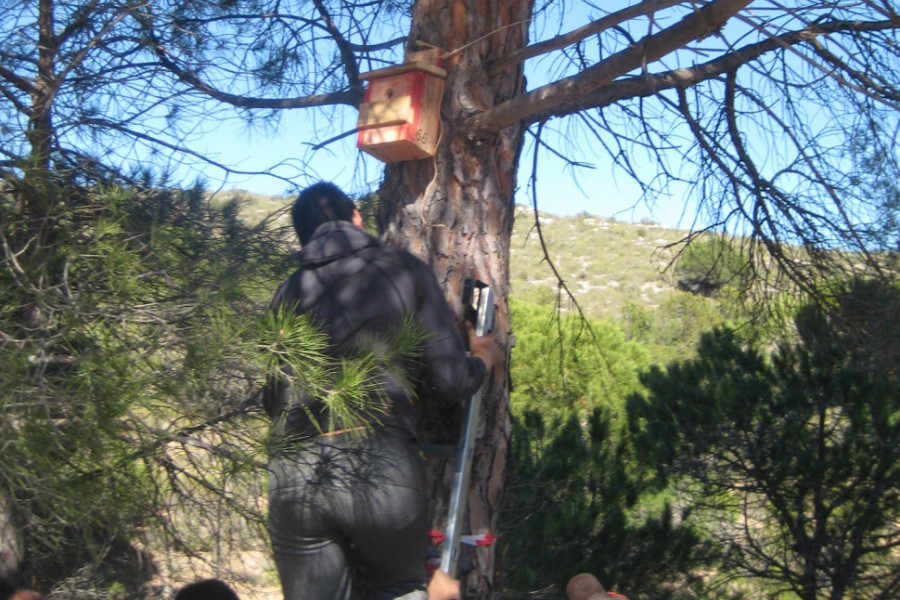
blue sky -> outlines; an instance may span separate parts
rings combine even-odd
[[[292,180],[293,184],[265,175],[248,176],[232,175],[223,182],[223,173],[215,168],[202,169],[211,189],[222,186],[226,189],[236,188],[268,195],[281,195],[320,179],[333,181],[348,190],[362,192],[377,188],[384,164],[356,149],[354,135],[317,151],[307,166],[300,166],[309,145],[318,141],[300,110],[284,115],[278,130],[267,134],[250,132],[237,124],[226,124],[204,138],[202,145],[222,162],[238,165],[245,170],[261,169],[288,158],[289,163],[276,170]],[[605,156],[592,157],[589,152],[578,158],[594,163],[594,168],[573,169],[551,154],[544,151],[539,159],[538,196],[540,210],[563,216],[582,212],[632,222],[648,219],[673,227],[678,225],[682,211],[679,198],[659,198],[653,208],[640,201],[640,189],[625,176],[615,177],[612,168]],[[530,185],[532,157],[530,143],[526,142],[527,146],[521,158],[516,203],[532,205]],[[352,128],[355,122],[355,110],[346,120],[345,127]]]

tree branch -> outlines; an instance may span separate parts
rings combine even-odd
[[[36,90],[33,82],[4,67],[1,63],[0,65],[0,77],[8,82],[21,91],[30,95],[36,93]],[[18,107],[25,106],[20,103],[17,103]],[[7,95],[11,100],[11,96]]]
[[[118,132],[133,139],[145,142],[152,147],[157,146],[166,148],[176,153],[193,157],[228,174],[241,175],[267,175],[283,181],[288,184],[295,183],[288,178],[277,175],[269,169],[262,171],[256,170],[250,171],[236,169],[225,164],[212,159],[207,154],[192,150],[186,146],[164,140],[159,137],[128,127],[121,123],[110,122],[100,119],[82,119],[76,124],[104,128]],[[65,153],[79,154],[75,151],[61,149]]]
[[[359,79],[359,68],[354,54],[348,42],[339,31],[333,21],[329,13],[321,0],[314,0],[314,3],[326,25],[326,29],[335,42],[340,52],[342,62],[346,72],[351,90],[359,95],[361,99],[363,92],[363,87]]]
[[[308,26],[320,29],[330,34],[332,30],[315,20],[284,12],[251,13],[232,13],[221,16],[202,19],[188,18],[182,20],[182,24],[207,24],[222,21],[229,21],[237,19],[248,20],[278,20],[287,22],[296,21]],[[406,42],[408,37],[404,36],[373,44],[359,44],[350,42],[343,38],[347,48],[355,52],[371,52],[389,49]]]
[[[591,36],[614,27],[619,24],[642,15],[650,14],[679,4],[683,4],[685,0],[647,0],[638,4],[608,15],[563,35],[516,50],[503,58],[493,62],[488,69],[488,75],[493,76],[497,75],[504,70],[533,57],[576,44]]]
[[[681,68],[657,74],[645,74],[617,80],[580,96],[562,97],[552,91],[545,91],[545,95],[552,95],[558,102],[540,108],[525,119],[526,123],[535,123],[553,116],[564,116],[582,111],[587,108],[602,108],[628,98],[649,97],[665,89],[687,88],[703,81],[715,78],[774,50],[786,48],[814,40],[821,36],[835,33],[888,30],[900,28],[900,19],[869,23],[841,21],[811,26],[799,31],[792,32],[735,50],[716,59],[690,68]],[[882,85],[873,89],[879,94],[878,99],[888,103],[899,92],[892,90],[890,94]],[[552,88],[566,81],[564,80],[538,89],[528,95]],[[498,112],[505,105],[499,105],[486,113]]]
[[[362,100],[363,95],[362,91],[347,90],[329,93],[289,98],[272,98],[254,97],[227,93],[211,86],[203,81],[191,71],[182,69],[173,61],[169,59],[164,48],[155,41],[153,47],[162,66],[174,74],[182,81],[189,85],[194,89],[215,99],[233,106],[244,108],[273,109],[305,108],[330,105],[341,104],[357,107]]]
[[[704,38],[718,30],[733,16],[748,5],[752,0],[716,0],[687,16],[678,23],[654,35],[646,37],[641,43],[633,45],[576,75],[541,87],[531,92],[504,102],[489,110],[472,117],[471,128],[475,136],[493,133],[519,121],[534,122],[541,120],[533,117],[539,113],[544,114],[559,106],[585,96],[618,77],[685,46],[690,41]]]
[[[149,18],[144,24],[151,42],[150,46],[162,66],[194,89],[219,101],[241,108],[274,109],[305,108],[341,104],[357,107],[363,98],[363,91],[357,80],[357,89],[353,89],[329,93],[289,98],[272,98],[256,97],[227,93],[204,82],[193,72],[179,66],[170,56],[166,48],[155,35],[153,25]]]
[[[811,44],[817,54],[835,69],[847,73],[852,80],[858,82],[858,85],[854,85],[849,81],[843,81],[845,85],[871,97],[876,93],[875,99],[892,102],[895,109],[900,103],[900,91],[877,81],[866,74],[855,69],[828,50],[816,40],[811,40]]]

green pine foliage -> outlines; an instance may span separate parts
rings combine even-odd
[[[888,283],[855,279],[830,286],[830,302],[804,305],[796,315],[797,338],[769,352],[743,340],[733,331],[722,328],[703,337],[697,358],[651,369],[642,379],[649,392],[629,399],[628,416],[640,457],[658,469],[660,483],[669,485],[724,552],[720,570],[721,580],[737,578],[751,595],[773,594],[778,590],[800,599],[895,597],[900,590],[900,563],[894,549],[900,541],[900,466],[900,372],[897,367],[900,313],[900,289]]]
[[[235,554],[264,550],[265,464],[270,442],[268,422],[258,404],[262,384],[285,365],[304,375],[306,385],[329,390],[329,403],[347,423],[359,418],[353,402],[378,373],[393,366],[398,358],[389,352],[366,352],[340,369],[322,354],[326,341],[304,318],[265,310],[271,293],[290,268],[280,236],[261,223],[250,228],[240,220],[240,198],[213,203],[201,187],[185,191],[127,186],[58,187],[55,234],[36,253],[26,245],[13,254],[21,224],[15,218],[13,195],[1,195],[3,214],[0,231],[7,253],[0,269],[0,491],[12,498],[17,520],[23,525],[29,554],[23,574],[28,583],[40,589],[96,597],[154,592],[141,588],[156,571],[163,581],[230,572]],[[417,342],[414,332],[398,334],[404,356],[414,355]],[[226,578],[239,582],[240,573]]]
[[[700,570],[715,561],[714,550],[706,543],[698,530],[686,522],[685,517],[662,495],[648,495],[642,469],[635,463],[630,446],[612,436],[613,423],[604,410],[597,408],[583,422],[573,413],[564,421],[547,422],[537,410],[520,415],[514,428],[504,514],[503,562],[508,597],[523,597],[535,590],[545,590],[547,599],[562,597],[567,580],[579,572],[592,572],[607,588],[625,593],[629,596],[665,599],[695,597]]]
[[[744,291],[750,284],[753,276],[753,269],[747,256],[743,254],[729,236],[717,235],[691,241],[678,257],[674,271],[680,287],[708,296],[714,296],[725,286]]]
[[[716,299],[685,292],[675,291],[661,298],[658,305],[651,307],[643,303],[629,301],[622,306],[623,320],[622,325],[628,339],[640,344],[641,348],[650,355],[654,363],[664,363],[693,354],[698,340],[703,333],[715,327],[729,324],[729,313],[736,312],[735,305],[727,305]]]
[[[569,578],[580,571],[594,572],[607,587],[656,598],[679,597],[672,584],[689,585],[694,570],[709,560],[708,549],[692,528],[682,526],[681,517],[661,496],[645,494],[644,473],[635,460],[627,439],[623,435],[625,396],[639,389],[639,372],[650,365],[646,354],[636,343],[626,341],[623,332],[612,324],[565,315],[533,305],[514,301],[510,304],[517,338],[511,365],[513,388],[511,403],[515,419],[504,508],[502,552],[507,593],[511,596],[545,588],[549,597],[560,597]]]
[[[639,386],[638,372],[650,365],[647,353],[637,344],[626,340],[620,328],[608,321],[584,319],[573,313],[560,313],[552,309],[512,299],[510,303],[512,324],[516,337],[516,345],[512,352],[511,375],[514,383],[510,401],[515,415],[534,409],[549,417],[576,413],[584,417],[599,406],[616,416],[621,416],[625,398]]]
[[[736,329],[721,328],[741,316],[731,278],[711,297],[668,289],[639,301],[645,285],[625,284],[630,294],[603,320],[555,310],[557,296],[547,287],[544,306],[513,297],[512,432],[501,540],[506,595],[559,598],[569,577],[580,571],[594,572],[606,586],[634,598],[718,598],[781,593],[788,597],[868,598],[896,594],[900,570],[888,547],[898,541],[897,476],[900,296],[896,287],[861,279],[822,282],[817,305],[785,295],[772,302],[774,320]],[[82,184],[61,180],[46,188],[55,214],[53,233],[28,246],[35,225],[17,221],[13,194],[1,194],[3,259],[0,275],[0,492],[10,495],[28,539],[27,582],[71,597],[111,598],[161,594],[145,585],[152,579],[178,585],[186,577],[215,574],[256,587],[274,585],[272,570],[235,571],[233,557],[266,550],[264,466],[274,440],[258,405],[260,386],[288,365],[293,385],[324,397],[343,426],[378,417],[372,378],[415,356],[420,337],[414,326],[404,327],[389,348],[369,348],[340,366],[324,358],[325,339],[303,317],[265,311],[274,286],[293,268],[284,242],[292,236],[279,215],[243,220],[245,199],[239,193],[213,199],[200,188],[178,192],[147,185]],[[697,348],[692,342],[715,327]]]
[[[26,533],[29,556],[24,576],[45,590],[69,577],[102,584],[139,585],[150,573],[141,557],[138,533],[165,522],[165,511],[190,470],[171,454],[173,445],[186,443],[184,428],[234,409],[247,390],[210,355],[232,349],[217,325],[227,291],[237,289],[235,268],[236,220],[224,211],[210,214],[199,189],[186,192],[129,190],[119,187],[85,189],[62,187],[57,201],[56,230],[51,243],[40,249],[40,263],[23,248],[21,263],[8,253],[0,271],[2,295],[0,366],[3,393],[0,397],[0,443],[5,458],[0,465],[0,487],[11,496]],[[18,224],[14,218],[4,218],[3,236],[7,249],[14,246]],[[12,197],[3,196],[4,217],[11,217]],[[249,295],[241,298],[244,308],[252,305]]]

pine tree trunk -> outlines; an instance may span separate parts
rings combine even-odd
[[[506,347],[509,330],[508,293],[509,242],[513,223],[517,165],[525,131],[518,123],[483,139],[464,128],[468,117],[522,93],[525,82],[520,68],[515,67],[491,78],[486,74],[489,63],[527,44],[527,29],[533,5],[531,0],[487,2],[480,0],[419,0],[415,5],[409,46],[420,40],[449,52],[487,36],[444,61],[448,74],[442,107],[442,129],[436,158],[389,164],[379,193],[379,226],[389,241],[406,248],[432,266],[458,319],[462,319],[461,292],[464,278],[477,278],[492,286],[498,301],[496,319],[501,341]],[[468,516],[463,522],[464,534],[500,533],[497,528],[510,429],[508,360],[496,375],[493,387],[485,393],[468,498]],[[466,597],[489,598],[498,590],[495,576],[498,567],[493,545],[476,548],[464,547],[459,566]],[[428,406],[420,431],[425,444],[453,444],[459,440],[461,407],[448,415]],[[454,460],[430,455],[429,470],[432,482],[434,529],[443,530]]]
[[[41,303],[40,293],[34,291],[47,284],[53,285],[53,245],[57,235],[52,214],[54,204],[60,200],[51,175],[51,163],[56,132],[53,120],[53,104],[59,83],[57,74],[58,46],[55,28],[55,0],[40,0],[38,16],[38,47],[37,74],[29,88],[31,107],[26,135],[30,148],[29,158],[21,166],[22,176],[13,186],[15,197],[10,225],[12,250],[17,256],[18,267],[22,270],[31,290],[17,309],[24,331],[30,331],[45,326],[47,320],[39,307]]]

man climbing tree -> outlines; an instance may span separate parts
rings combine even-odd
[[[319,183],[304,190],[292,208],[292,220],[302,247],[300,268],[279,287],[271,309],[297,312],[318,324],[327,338],[327,353],[343,366],[334,383],[309,385],[306,374],[289,370],[267,388],[263,401],[275,432],[275,449],[270,460],[269,505],[270,533],[285,599],[351,600],[355,575],[363,568],[378,600],[426,600],[426,554],[428,533],[425,476],[416,434],[416,415],[425,399],[443,403],[460,402],[480,388],[487,374],[501,362],[493,335],[479,337],[469,322],[469,358],[435,278],[426,265],[402,249],[386,246],[363,231],[362,217],[351,200],[332,184]],[[347,384],[350,359],[369,356],[384,363],[373,375],[374,384]]]

